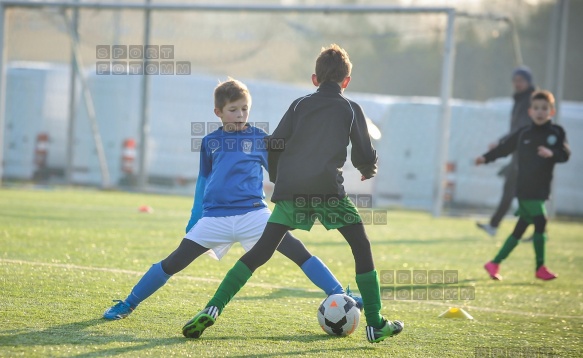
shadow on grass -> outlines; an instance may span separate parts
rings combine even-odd
[[[162,345],[166,346],[178,344],[184,344],[189,341],[182,337],[169,337],[154,339],[137,338],[133,335],[123,334],[110,334],[104,335],[88,329],[87,328],[110,322],[100,318],[49,327],[45,329],[32,331],[24,329],[5,331],[0,334],[0,347],[13,347],[18,346],[22,347],[33,346],[58,346],[63,345],[86,346],[92,351],[75,355],[73,357],[106,356],[115,355],[147,349]],[[113,343],[114,342],[130,343],[134,345],[123,347],[118,347],[101,350],[93,348],[98,345],[104,345]]]
[[[251,337],[247,336],[234,336],[214,337],[210,334],[200,339],[189,339],[182,337],[170,337],[154,339],[132,339],[131,342],[137,344],[126,347],[118,347],[92,351],[71,356],[77,358],[85,358],[97,356],[112,356],[133,353],[139,356],[138,351],[143,351],[161,346],[166,347],[173,345],[191,345],[187,348],[194,348],[200,344],[204,345],[208,349],[208,343],[228,344],[234,341],[243,341],[251,339],[249,338],[271,341],[291,341],[309,344],[321,341],[340,338],[324,335],[304,335],[282,336]],[[303,355],[301,354],[336,351],[356,350],[360,351],[374,349],[368,348],[354,348],[348,349],[344,348],[334,349],[319,349],[301,350],[290,352],[278,352],[276,356]],[[267,354],[254,354],[235,356],[236,357],[273,357],[273,353]]]
[[[293,297],[294,298],[320,298],[323,300],[327,296],[322,292],[318,292],[306,291],[302,289],[288,289],[282,288],[280,289],[273,289],[270,293],[266,295],[256,296],[238,296],[234,299],[238,301],[263,300],[269,300],[273,299]]]
[[[533,287],[542,287],[546,286],[541,282],[523,281],[511,282],[507,281],[503,281],[501,282],[497,282],[496,284],[497,286],[506,287],[514,287],[518,286]]]
[[[297,350],[294,351],[284,352],[257,354],[258,353],[250,354],[235,355],[231,357],[235,357],[239,358],[254,357],[292,356],[319,353],[328,353],[333,356],[334,351],[343,352],[339,355],[346,356],[366,356],[369,350],[375,351],[374,347],[358,347],[348,348],[344,347],[335,349],[334,348]],[[316,344],[322,341],[327,341],[341,339],[347,339],[344,337],[336,337],[323,334],[306,334],[302,335],[276,336],[254,337],[252,338],[264,341],[272,341],[285,342],[290,341],[309,344]],[[211,338],[206,338],[207,341],[215,341],[219,342],[237,340],[247,340],[251,337],[231,337]],[[352,354],[346,354],[350,351],[354,351]]]
[[[259,357],[287,356],[303,355],[308,354],[323,353],[330,354],[330,356],[334,356],[333,352],[339,352],[339,356],[366,356],[368,352],[366,351],[377,351],[371,347],[355,347],[353,348],[340,348],[332,349],[328,348],[324,349],[319,349],[299,350],[287,352],[279,352],[276,354],[271,353],[261,354],[241,355],[231,356],[236,358]]]
[[[285,342],[290,341],[309,344],[339,338],[325,335],[307,334],[302,335],[262,336],[253,337],[245,336],[232,336],[214,337],[210,334],[202,339],[187,339],[181,336],[154,338],[138,338],[133,335],[125,334],[100,334],[88,328],[109,322],[100,318],[54,326],[45,329],[32,331],[25,329],[3,331],[0,335],[0,347],[13,347],[54,346],[71,345],[84,348],[89,351],[70,356],[72,357],[83,358],[98,356],[113,356],[127,354],[139,356],[138,352],[163,346],[202,344],[214,342],[218,343],[249,340],[251,338],[266,341],[278,341]],[[303,351],[281,352],[277,354],[284,356],[332,351],[329,349],[312,349]],[[108,345],[113,343],[125,343],[131,345],[100,349],[98,345]],[[265,357],[272,356],[272,354],[251,354],[238,357]],[[371,349],[373,348],[356,348],[348,350],[356,350]],[[347,351],[344,348],[337,351]]]
[[[343,337],[339,337],[331,336],[324,334],[307,334],[299,335],[266,336],[257,335],[233,336],[231,335],[219,337],[214,337],[211,335],[204,336],[200,341],[204,340],[210,342],[216,341],[217,342],[227,341],[246,340],[252,339],[266,341],[282,341],[286,342],[290,341],[302,343],[313,343],[321,341],[325,341],[333,339],[343,339]],[[194,342],[199,341],[198,339],[192,339],[188,340]]]
[[[23,329],[3,331],[0,335],[0,346],[36,346],[41,345],[68,344],[95,344],[99,339],[104,337],[96,336],[94,332],[85,331],[85,329],[106,322],[104,319],[93,319],[85,321],[76,322],[55,326],[40,330]],[[132,337],[119,335],[117,338],[121,341],[130,341]],[[111,336],[107,336],[108,342]]]
[[[411,239],[395,239],[381,240],[371,239],[372,246],[379,245],[431,245],[447,243],[463,243],[468,241],[468,238],[444,239],[437,238],[433,239],[424,239],[422,240],[413,238]],[[327,241],[310,241],[308,244],[311,246],[345,246],[349,248],[348,244],[344,241]],[[477,240],[471,239],[474,241],[479,241]]]
[[[486,283],[490,283],[495,286],[499,286],[503,287],[510,286],[523,286],[528,287],[539,286],[541,287],[545,285],[541,280],[540,282],[536,281],[524,280],[520,281],[516,278],[517,281],[510,281],[510,279],[503,279],[502,281],[494,280],[486,274],[477,278],[468,279],[468,280],[477,284]]]
[[[5,346],[45,346],[69,344],[72,345],[92,345],[107,344],[113,341],[118,342],[136,342],[136,338],[132,335],[122,334],[109,334],[105,335],[86,329],[95,326],[109,322],[101,318],[64,324],[51,327],[39,330],[24,329],[4,331],[0,334],[0,347]]]
[[[137,352],[132,355],[138,357],[140,356],[137,351],[145,350],[161,346],[167,347],[172,345],[187,344],[190,340],[183,337],[165,337],[167,338],[149,339],[135,339],[137,338],[132,339],[132,343],[138,343],[140,344],[124,347],[118,347],[100,350],[74,355],[71,357],[80,358],[85,358],[99,356],[112,356],[135,352]]]

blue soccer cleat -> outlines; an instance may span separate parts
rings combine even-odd
[[[121,300],[113,300],[116,304],[105,311],[103,318],[107,320],[119,320],[125,318],[131,314],[134,309],[130,307],[130,305]]]
[[[346,295],[350,297],[355,300],[357,308],[361,311],[363,310],[363,301],[361,297],[353,294],[354,293],[350,290],[349,285],[348,285],[345,291],[345,295]]]

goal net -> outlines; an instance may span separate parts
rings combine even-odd
[[[345,94],[361,104],[368,118],[379,157],[379,175],[371,181],[360,182],[360,176],[348,161],[345,169],[346,187],[351,194],[372,194],[375,206],[395,205],[430,210],[434,199],[440,137],[440,89],[446,25],[446,13],[362,13],[255,11],[151,10],[149,46],[143,47],[146,21],[143,9],[81,8],[77,10],[52,7],[8,7],[5,12],[6,97],[3,178],[101,186],[105,162],[110,186],[125,188],[137,185],[140,159],[143,155],[147,190],[191,194],[197,177],[199,156],[195,143],[220,125],[213,113],[213,88],[230,75],[248,84],[254,101],[249,121],[271,133],[292,100],[315,90],[310,79],[320,47],[336,42],[347,50],[354,65],[351,83]],[[460,18],[456,19],[457,50],[453,96],[463,99],[452,101],[449,148],[447,156],[444,199],[450,205],[494,206],[502,184],[495,174],[504,166],[504,160],[478,171],[470,161],[509,129],[510,104],[509,74],[515,63],[508,25],[498,22]],[[76,47],[84,81],[76,75],[75,96],[71,97],[72,55]],[[140,150],[141,133],[146,133],[147,145],[143,154]],[[149,83],[145,104],[142,99],[145,76]],[[88,98],[94,108],[94,117],[87,106]],[[143,109],[148,118],[144,132]],[[493,68],[484,70],[485,60]],[[72,35],[77,28],[78,42]]]

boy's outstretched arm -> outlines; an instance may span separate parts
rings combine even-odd
[[[377,163],[378,159],[376,151],[372,145],[365,117],[361,107],[353,103],[354,117],[350,133],[350,140],[352,144],[351,157],[352,164],[359,170],[362,176],[361,180],[369,179],[375,176],[377,172]]]
[[[519,139],[523,131],[519,130],[511,134],[503,141],[497,146],[486,153],[480,157],[476,158],[476,165],[483,164],[492,162],[499,158],[509,155],[515,151],[517,147]],[[483,161],[479,159],[483,157]]]
[[[187,234],[190,230],[202,216],[203,208],[203,201],[204,193],[206,186],[206,182],[211,170],[211,161],[206,151],[205,141],[203,140],[200,150],[200,159],[199,174],[197,179],[193,206],[191,212],[191,216],[185,230]]]

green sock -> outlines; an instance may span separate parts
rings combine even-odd
[[[510,235],[507,239],[503,246],[500,250],[496,256],[492,261],[493,262],[499,264],[503,260],[507,258],[512,251],[517,245],[519,241],[520,240],[516,239],[513,235]]]
[[[542,266],[544,265],[545,251],[545,244],[547,237],[546,233],[534,233],[533,238],[533,242],[536,260],[536,270],[537,270]]]
[[[372,326],[375,328],[382,328],[383,322],[383,318],[380,313],[381,305],[380,284],[376,269],[369,272],[361,274],[356,274],[356,282],[362,297],[367,325]]]
[[[205,307],[216,306],[219,310],[219,315],[224,308],[234,296],[245,284],[252,275],[252,272],[240,259],[227,274],[219,286],[213,297]]]

